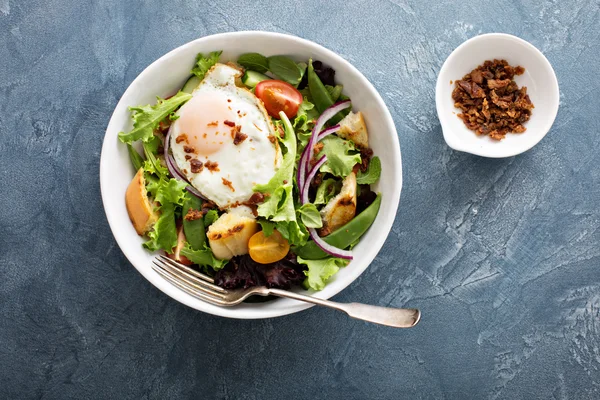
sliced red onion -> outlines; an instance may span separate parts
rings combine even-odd
[[[308,228],[309,233],[311,237],[318,247],[325,252],[335,257],[351,260],[353,259],[352,251],[342,250],[329,244],[322,239],[314,228]]]
[[[310,184],[313,179],[321,166],[327,161],[327,156],[323,155],[317,162],[313,167],[307,176],[304,186],[301,193],[301,204],[305,204],[309,202],[309,195],[308,197],[309,192]]]
[[[314,146],[317,142],[321,130],[325,125],[328,120],[329,120],[339,112],[351,106],[350,100],[347,100],[336,104],[326,109],[317,120],[317,121],[313,129],[309,144],[307,159],[305,159],[305,172],[309,167],[309,163],[313,156]]]
[[[318,135],[317,142],[320,142],[322,139],[331,134],[338,132],[340,128],[340,127],[339,123],[338,125],[335,125],[323,131]]]
[[[166,163],[170,174],[176,179],[188,182],[186,178],[183,174],[178,168],[172,156],[173,155],[167,154],[165,158]]]
[[[202,200],[206,200],[208,199],[204,196],[196,189],[193,186],[189,185],[186,188],[187,191],[193,195],[201,199]]]

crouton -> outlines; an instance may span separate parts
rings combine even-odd
[[[359,147],[365,149],[369,148],[367,127],[361,112],[356,113],[350,112],[340,123],[340,128],[337,134],[340,137],[351,140]]]
[[[139,235],[143,235],[150,230],[159,218],[159,213],[155,211],[155,205],[151,202],[147,196],[147,191],[145,185],[145,181],[143,169],[140,168],[127,188],[125,201],[127,210],[131,221],[136,231]]]
[[[356,176],[353,172],[344,179],[340,193],[330,200],[327,204],[321,211],[321,215],[323,223],[323,227],[322,231],[323,236],[332,232],[339,228],[354,218],[356,212],[357,192],[357,187]]]
[[[222,215],[209,227],[207,234],[210,247],[217,259],[230,259],[234,256],[248,254],[248,243],[251,236],[259,230],[257,221],[252,217],[251,213],[233,211],[234,209]]]

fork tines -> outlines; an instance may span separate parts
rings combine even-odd
[[[226,296],[228,292],[224,289],[214,284],[214,280],[207,276],[165,256],[160,255],[153,260],[153,269],[163,277],[170,282],[187,293],[197,298],[216,305],[226,305]]]

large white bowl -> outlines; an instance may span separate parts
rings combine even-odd
[[[452,149],[490,158],[510,157],[525,152],[540,142],[550,129],[556,117],[559,105],[559,90],[557,78],[550,63],[540,51],[527,41],[511,35],[499,33],[491,33],[477,36],[468,40],[455,49],[444,63],[439,73],[436,86],[436,106],[445,141]],[[527,130],[521,134],[508,133],[500,142],[487,136],[479,136],[467,128],[457,116],[461,111],[453,105],[452,92],[455,87],[454,83],[486,60],[505,59],[512,66],[520,65],[525,68],[525,74],[513,78],[519,86],[526,86],[531,100],[535,107],[529,120],[524,125]]]
[[[108,221],[117,242],[124,254],[137,270],[156,287],[174,299],[193,308],[212,314],[233,318],[250,319],[274,317],[297,312],[311,307],[311,305],[287,299],[278,299],[270,302],[246,304],[228,308],[211,305],[189,295],[175,287],[152,270],[151,263],[154,255],[142,247],[143,239],[137,235],[128,217],[124,199],[126,189],[134,173],[125,145],[120,143],[117,136],[118,132],[131,129],[131,120],[128,106],[148,104],[154,104],[157,95],[162,97],[172,94],[181,87],[189,75],[197,53],[223,49],[221,61],[236,60],[239,55],[248,52],[258,52],[267,56],[281,54],[305,61],[310,57],[322,61],[335,69],[337,82],[344,84],[344,93],[351,97],[354,110],[362,111],[366,119],[370,136],[370,144],[375,154],[380,157],[382,165],[381,180],[374,190],[382,192],[381,208],[375,222],[354,249],[355,259],[330,281],[324,290],[313,294],[317,297],[327,299],[338,293],[349,285],[367,268],[381,248],[391,229],[398,207],[402,183],[401,157],[399,143],[393,120],[381,97],[367,79],[348,62],[333,52],[315,43],[296,37],[277,33],[259,32],[237,32],[207,36],[188,43],[170,52],[148,66],[131,84],[125,92],[116,107],[106,130],[100,162],[100,177],[102,198]]]

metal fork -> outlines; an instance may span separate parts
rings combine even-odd
[[[210,277],[194,270],[165,256],[158,256],[154,259],[152,268],[169,282],[189,294],[208,303],[220,306],[233,306],[239,304],[247,298],[253,295],[267,296],[272,295],[306,302],[331,308],[344,312],[353,318],[391,327],[408,328],[415,326],[420,320],[421,314],[418,309],[406,309],[390,308],[357,303],[342,303],[330,301],[279,289],[269,288],[263,286],[237,290],[226,290],[214,284],[214,280]]]

